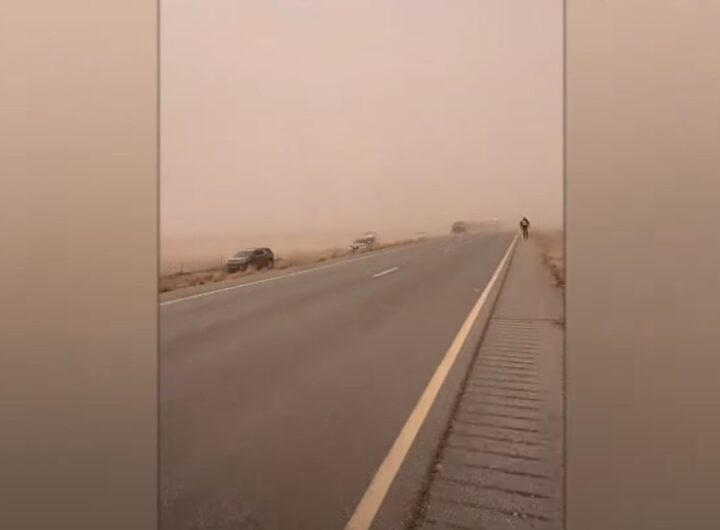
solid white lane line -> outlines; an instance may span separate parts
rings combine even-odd
[[[488,297],[512,251],[517,241],[517,235],[513,240],[498,267],[463,324],[461,328],[417,403],[415,407],[374,477],[350,520],[344,530],[365,530],[369,529],[419,430],[430,410],[445,380]]]
[[[403,247],[373,253],[356,258],[344,260],[337,262],[311,268],[283,275],[227,287],[203,292],[175,299],[171,299],[159,303],[160,306],[164,306],[177,303],[188,300],[207,296],[223,292],[252,286],[278,280],[302,275],[342,265],[376,257],[417,247],[413,246]]]
[[[378,278],[391,273],[396,272],[400,268],[397,266],[390,268],[372,275],[373,278]]]

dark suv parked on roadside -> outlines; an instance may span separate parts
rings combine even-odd
[[[275,257],[271,249],[265,247],[261,248],[254,248],[242,250],[226,261],[226,268],[227,272],[246,271],[250,266],[258,270],[265,268],[270,269],[274,268]]]

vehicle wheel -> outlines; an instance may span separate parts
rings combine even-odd
[[[271,259],[267,262],[267,269],[270,270],[274,268],[274,261],[275,260]]]

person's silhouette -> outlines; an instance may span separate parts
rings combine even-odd
[[[520,224],[524,239],[528,239],[529,235],[529,229],[530,223],[526,216],[521,219]]]

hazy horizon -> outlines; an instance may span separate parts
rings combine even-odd
[[[348,0],[206,1],[174,0],[163,5],[161,56],[161,227],[163,239],[238,234],[436,230],[457,219],[516,218],[526,214],[536,225],[562,226],[562,1],[475,2]]]

